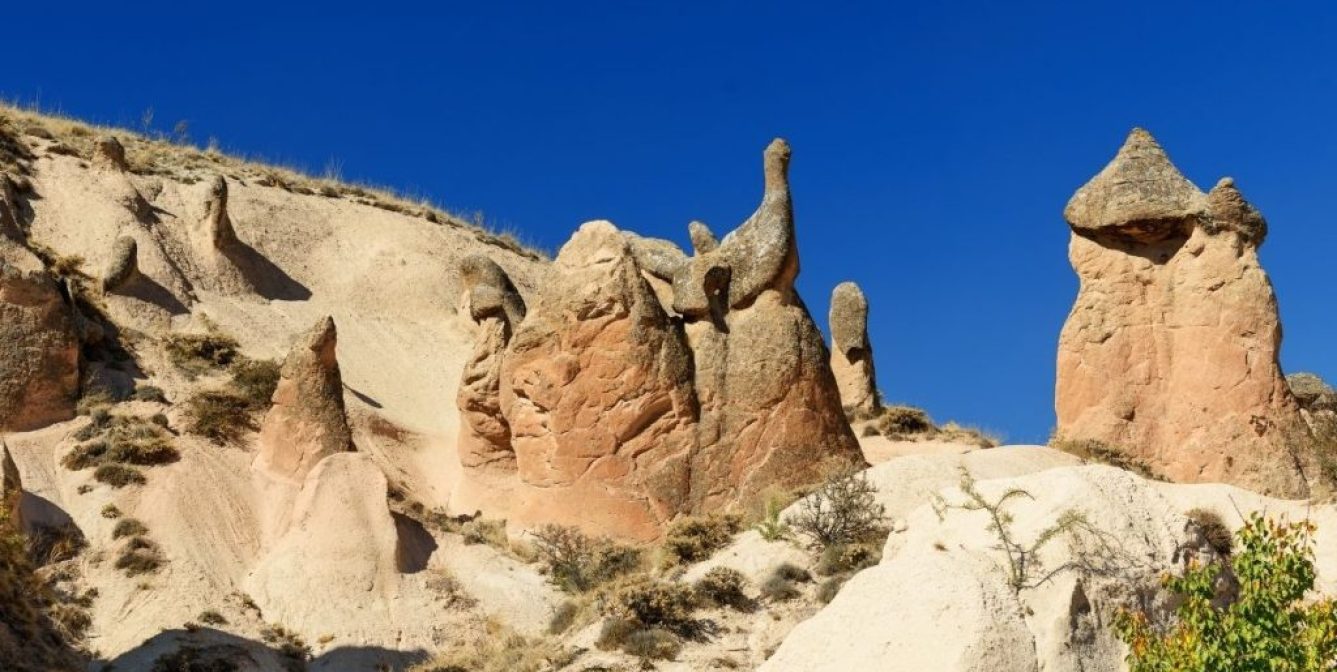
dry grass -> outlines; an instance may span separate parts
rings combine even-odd
[[[185,401],[185,430],[190,433],[205,437],[217,444],[223,445],[236,443],[248,432],[256,428],[251,401],[227,390],[204,390],[194,394]]]
[[[709,558],[714,552],[727,545],[742,528],[741,517],[734,514],[709,514],[702,516],[686,517],[673,522],[666,532],[662,547],[664,552],[663,558],[666,565],[688,564],[702,561]]]
[[[436,654],[431,660],[412,667],[408,672],[542,672],[564,668],[572,662],[576,653],[549,639],[524,637],[495,622],[489,622],[485,633],[476,640],[458,643],[447,649]]]
[[[882,406],[873,413],[848,413],[852,422],[865,422],[862,433],[866,436],[881,435],[891,441],[927,441],[932,440],[973,445],[983,448],[991,448],[1000,445],[999,438],[976,427],[964,425],[950,421],[939,427],[925,410],[903,405]]]
[[[1133,472],[1147,479],[1162,481],[1167,480],[1143,461],[1129,455],[1125,450],[1094,439],[1067,439],[1056,435],[1048,442],[1051,448],[1074,455],[1084,461],[1104,464]]]
[[[115,135],[124,147],[130,171],[137,174],[166,176],[187,183],[194,183],[216,174],[224,174],[236,180],[297,193],[345,200],[470,232],[478,241],[536,260],[547,258],[543,251],[521,244],[510,231],[494,232],[479,212],[466,217],[452,214],[423,197],[399,192],[388,187],[343,182],[337,170],[325,170],[321,176],[299,168],[278,165],[261,157],[230,155],[221,151],[213,139],[204,149],[193,145],[185,133],[174,132],[170,134],[151,130],[139,131],[90,124],[54,113],[12,103],[0,103],[0,168],[23,174],[25,165],[31,155],[20,136],[44,137],[58,144],[50,150],[91,160],[94,140],[100,135]]]

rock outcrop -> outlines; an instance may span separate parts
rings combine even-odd
[[[276,477],[299,483],[323,457],[354,450],[343,399],[343,386],[336,355],[337,335],[334,320],[326,316],[295,344],[282,365],[280,379],[273,396],[273,404],[262,424],[255,467]]]
[[[22,485],[20,473],[7,445],[0,438],[0,506],[5,508],[16,530],[24,530],[24,523],[20,506],[22,494]]]
[[[847,411],[873,412],[881,405],[878,391],[871,345],[867,332],[868,302],[858,285],[852,282],[843,282],[835,287],[832,294],[829,316],[829,323],[832,341],[831,368],[838,386],[843,404]]]
[[[766,189],[758,212],[720,243],[699,222],[690,225],[695,255],[689,257],[671,242],[640,237],[601,221],[586,223],[561,250],[538,298],[521,324],[503,308],[509,282],[493,263],[465,262],[471,315],[484,329],[462,380],[458,401],[467,425],[461,433],[461,460],[466,472],[450,503],[456,509],[509,519],[522,527],[544,522],[580,525],[590,532],[643,540],[654,539],[676,515],[748,505],[767,489],[788,489],[814,483],[832,468],[863,464],[861,452],[844,416],[824,341],[793,287],[798,265],[786,171],[790,149],[778,140],[766,152]],[[492,386],[499,390],[500,415],[493,410]],[[508,342],[506,325],[515,330]]]
[[[686,509],[689,461],[695,444],[696,405],[692,390],[691,355],[680,331],[673,325],[644,277],[627,239],[609,222],[585,223],[557,255],[550,282],[513,338],[503,363],[502,407],[510,424],[518,478],[529,487],[542,489],[531,511],[517,513],[522,520],[579,524],[622,537],[652,539],[664,523]]]
[[[799,270],[792,205],[787,174],[791,148],[782,140],[775,140],[764,152],[765,187],[758,211],[711,249],[708,238],[698,229],[694,244],[702,249],[681,266],[672,283],[674,310],[683,316],[685,331],[694,356],[694,387],[701,411],[697,432],[698,451],[693,460],[691,493],[694,510],[709,510],[748,502],[769,488],[793,488],[818,481],[825,472],[835,467],[864,464],[859,446],[845,418],[824,340],[792,284]]]
[[[210,181],[205,201],[205,215],[202,222],[204,230],[203,238],[209,242],[213,249],[223,251],[236,244],[237,240],[228,212],[228,188],[226,180],[222,175],[217,175]]]
[[[134,238],[127,236],[120,236],[115,241],[110,261],[104,274],[102,283],[105,291],[113,291],[122,286],[136,274],[138,269],[137,260],[137,243]]]
[[[79,386],[79,348],[72,309],[59,284],[44,267],[40,260],[12,237],[0,230],[0,431],[26,431],[73,417]]]
[[[95,166],[119,172],[124,172],[128,170],[128,166],[124,148],[116,137],[108,135],[96,137],[93,143],[92,162]]]
[[[501,408],[501,387],[502,365],[507,347],[515,330],[525,317],[526,309],[523,299],[502,268],[486,256],[475,254],[465,258],[461,264],[461,277],[465,291],[465,302],[469,315],[478,327],[473,354],[464,366],[457,395],[457,403],[462,419],[458,449],[460,460],[465,467],[478,468],[493,465],[509,471],[514,469],[515,454],[511,444],[511,427]]]
[[[1149,133],[1135,128],[1112,162],[1073,196],[1064,213],[1072,229],[1069,257],[1082,285],[1060,337],[1056,393],[1057,433],[1063,439],[1100,441],[1170,480],[1195,482],[1224,481],[1278,496],[1303,497],[1310,493],[1305,457],[1298,449],[1306,434],[1296,401],[1283,379],[1278,362],[1281,332],[1275,295],[1256,253],[1268,229],[1262,217],[1227,178],[1205,195],[1182,176]]]

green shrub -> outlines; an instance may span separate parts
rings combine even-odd
[[[843,470],[833,474],[811,495],[801,500],[798,512],[790,518],[789,523],[815,547],[820,548],[874,541],[885,537],[884,517],[885,509],[876,499],[876,489],[867,479],[865,473],[852,470]]]
[[[94,479],[119,489],[128,485],[141,485],[147,482],[142,473],[136,469],[118,464],[103,464],[94,471]]]
[[[695,563],[707,559],[717,550],[727,545],[741,528],[741,518],[735,514],[710,514],[703,516],[696,516],[679,519],[671,524],[666,532],[663,548],[665,552],[665,561],[669,564]]]
[[[532,533],[533,545],[539,561],[547,572],[552,583],[567,592],[576,593],[584,592],[618,577],[636,570],[641,564],[640,550],[627,546],[616,544],[605,538],[592,539],[574,527],[547,524]]]
[[[231,392],[219,390],[207,390],[196,393],[185,401],[185,429],[190,433],[205,437],[220,445],[234,443],[240,440],[247,432],[256,429],[250,405],[247,400]]]
[[[715,567],[708,571],[695,585],[696,593],[702,602],[722,607],[726,606],[735,608],[741,611],[750,609],[751,602],[744,593],[747,581],[741,572],[731,568],[723,567]]]
[[[764,540],[773,542],[789,539],[792,535],[792,530],[790,526],[782,517],[782,513],[785,508],[780,499],[772,497],[766,500],[765,509],[763,517],[754,527]]]
[[[1337,657],[1337,603],[1330,598],[1306,601],[1306,594],[1313,589],[1315,577],[1312,536],[1315,529],[1311,523],[1278,524],[1254,513],[1235,537],[1240,548],[1227,562],[1190,566],[1182,576],[1165,577],[1165,586],[1182,599],[1169,626],[1158,625],[1144,612],[1123,611],[1116,616],[1115,629],[1129,648],[1129,672],[1250,672],[1257,671],[1330,672]],[[1220,604],[1217,586],[1220,575],[1231,572],[1239,586],[1239,594],[1227,604]]]
[[[147,534],[148,530],[147,526],[137,519],[131,518],[126,518],[119,521],[113,530],[112,535],[113,539],[120,539],[126,537],[132,537]]]

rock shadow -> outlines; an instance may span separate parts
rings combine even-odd
[[[292,277],[254,248],[237,239],[233,244],[226,246],[222,253],[240,272],[257,294],[269,300],[304,301],[311,297],[311,291]]]

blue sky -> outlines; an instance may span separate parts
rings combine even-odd
[[[977,423],[1017,442],[1043,441],[1053,425],[1052,396],[1056,337],[1076,292],[1061,211],[1070,194],[1108,161],[1132,125],[1151,129],[1187,176],[1203,188],[1230,174],[1272,224],[1262,258],[1278,290],[1285,328],[1283,366],[1337,378],[1333,276],[1337,237],[1332,205],[1337,150],[1337,4],[1315,3],[786,3],[390,3],[298,8],[242,0],[225,3],[99,3],[54,14],[40,2],[5,8],[7,65],[0,76],[0,95],[100,122],[137,126],[146,108],[164,131],[184,119],[199,144],[214,136],[226,149],[413,191],[458,211],[478,211],[539,247],[555,250],[583,220],[605,218],[644,234],[686,242],[686,223],[698,217],[723,234],[752,212],[760,193],[760,152],[774,135],[790,139],[802,266],[799,290],[824,329],[830,289],[844,279],[859,281],[869,296],[880,385],[890,399],[924,406],[937,418]]]

